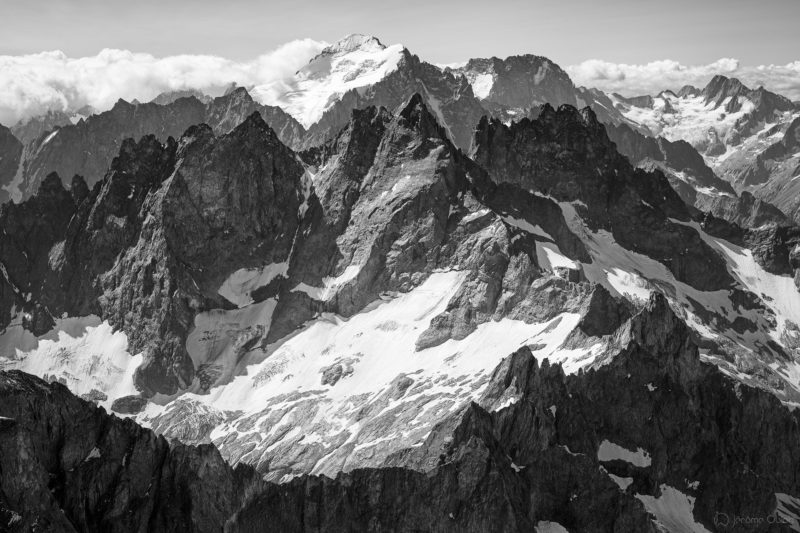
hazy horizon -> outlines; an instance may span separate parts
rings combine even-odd
[[[0,123],[8,124],[46,109],[66,109],[84,102],[100,109],[108,108],[117,98],[147,100],[164,90],[218,88],[228,83],[265,86],[291,75],[327,44],[354,32],[375,35],[386,45],[401,43],[424,60],[436,64],[460,63],[470,58],[530,54],[545,56],[565,69],[576,84],[632,95],[651,94],[689,84],[704,86],[716,73],[738,78],[751,87],[761,86],[800,101],[800,34],[795,27],[800,17],[800,0],[769,0],[758,4],[743,0],[693,2],[676,0],[668,5],[634,0],[610,0],[600,3],[589,0],[524,2],[520,0],[501,0],[488,4],[475,1],[433,3],[414,0],[382,4],[349,0],[332,5],[326,2],[273,0],[267,6],[253,0],[232,0],[224,5],[207,0],[161,3],[149,0],[134,3],[117,0],[5,0],[0,11],[4,38],[0,46]]]

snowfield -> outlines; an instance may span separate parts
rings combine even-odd
[[[682,98],[670,93],[662,93],[653,98],[653,108],[639,107],[624,102],[612,94],[607,95],[626,118],[634,122],[648,127],[655,135],[659,135],[671,141],[684,140],[696,147],[708,141],[708,131],[713,129],[720,138],[725,138],[741,118],[754,110],[754,104],[746,98],[740,98],[741,108],[734,113],[726,113],[725,106],[730,102],[730,96],[718,105],[714,102],[705,103],[705,96],[687,96]]]
[[[53,330],[38,338],[26,331],[20,335],[23,330],[19,324],[10,326],[0,336],[0,369],[5,370],[17,369],[50,380],[62,381],[75,395],[88,395],[98,399],[97,404],[109,409],[114,399],[129,395],[139,395],[133,384],[133,373],[142,362],[142,354],[131,355],[128,351],[128,341],[125,333],[113,330],[111,325],[95,316],[79,318],[66,318],[58,320]]]
[[[285,277],[288,270],[288,263],[268,264],[260,269],[254,268],[244,269],[240,269],[231,274],[223,283],[217,292],[222,296],[239,307],[244,307],[254,302],[251,293],[259,288],[267,286],[273,280],[281,276]]]
[[[537,344],[536,358],[564,359],[559,347],[576,325],[580,315],[565,313],[546,323],[530,324],[508,319],[483,324],[465,339],[447,341],[437,346],[417,351],[414,345],[433,317],[442,312],[465,278],[463,271],[435,272],[421,285],[407,294],[387,295],[357,315],[347,318],[325,313],[296,334],[270,348],[267,358],[248,366],[229,383],[212,389],[208,395],[186,394],[182,399],[203,404],[219,413],[237,413],[211,432],[210,438],[230,460],[266,465],[286,479],[303,471],[330,475],[359,466],[379,465],[394,451],[421,444],[435,424],[480,396],[495,366],[506,356],[525,344]],[[170,416],[171,403],[161,407],[151,406],[139,419],[150,426]],[[569,353],[574,358],[584,357],[582,353]]]
[[[637,494],[636,498],[643,502],[645,507],[667,531],[674,532],[697,533],[710,533],[703,525],[696,522],[693,515],[695,498],[687,495],[676,489],[667,485],[661,485],[660,489],[661,493],[659,497]]]

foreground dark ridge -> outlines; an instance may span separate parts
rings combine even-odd
[[[330,479],[304,475],[284,485],[263,483],[249,466],[229,467],[213,447],[172,444],[128,420],[119,419],[70,394],[65,387],[17,371],[0,373],[0,526],[5,531],[357,531],[532,531],[539,522],[556,522],[571,531],[657,532],[648,509],[673,531],[712,529],[715,513],[766,518],[757,528],[732,527],[730,531],[781,531],[797,521],[800,421],[771,394],[733,382],[712,366],[701,362],[687,326],[673,314],[662,295],[655,295],[641,313],[625,322],[614,334],[620,350],[600,368],[566,377],[560,366],[539,365],[526,347],[506,358],[495,371],[481,404],[506,405],[492,413],[473,403],[453,425],[445,420],[429,437],[421,450],[411,449],[397,457],[411,465],[433,448],[440,450],[438,464],[428,475],[406,468],[362,469]],[[670,516],[671,505],[654,505],[661,497],[686,503]]]

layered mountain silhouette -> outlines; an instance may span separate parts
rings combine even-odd
[[[715,531],[720,515],[764,517],[763,531],[800,530],[796,448],[800,331],[800,230],[787,203],[769,204],[765,192],[785,182],[798,145],[793,113],[777,95],[717,77],[708,86],[633,98],[576,87],[560,67],[538,55],[472,60],[461,67],[438,68],[401,47],[356,34],[330,46],[293,77],[270,105],[259,103],[241,86],[215,99],[196,92],[164,93],[148,104],[119,102],[111,109],[24,139],[0,128],[0,179],[7,200],[0,211],[0,527],[12,531],[451,531]],[[688,106],[706,109],[725,153],[665,126],[664,114],[678,115]],[[744,146],[766,139],[753,164],[758,178],[733,180],[720,170]]]

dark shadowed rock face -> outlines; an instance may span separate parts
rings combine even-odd
[[[305,134],[305,130],[298,122],[279,107],[264,105],[255,102],[246,90],[240,86],[222,96],[215,98],[206,104],[205,118],[202,122],[208,123],[217,134],[227,133],[235,128],[254,113],[258,113],[262,118],[273,130],[279,139],[289,147],[296,148],[300,146]]]
[[[606,125],[609,137],[616,145],[619,152],[627,157],[634,166],[641,166],[648,162],[661,163],[660,168],[667,173],[667,169],[688,174],[689,177],[682,180],[674,176],[666,175],[672,178],[670,182],[676,190],[686,202],[693,206],[695,199],[696,191],[698,187],[715,189],[720,193],[736,194],[729,182],[719,179],[705,163],[702,157],[690,144],[680,140],[672,142],[661,137],[654,138],[645,136],[624,124],[617,125]],[[692,179],[692,183],[680,184]],[[690,185],[689,190],[685,192],[686,185]]]
[[[76,174],[84,176],[90,186],[101,179],[120,150],[123,140],[130,137],[137,138],[151,134],[164,141],[169,137],[179,137],[188,126],[203,122],[203,104],[193,98],[179,99],[168,107],[154,104],[142,104],[136,105],[120,100],[109,111],[89,117],[85,120],[74,125],[66,125],[33,142],[25,159],[23,177],[20,187],[23,197],[28,197],[35,192],[38,183],[50,172],[55,172],[65,180]]]
[[[0,204],[7,202],[11,197],[6,189],[13,181],[18,171],[23,149],[23,144],[9,129],[0,124]]]
[[[771,225],[788,226],[793,222],[779,209],[774,205],[763,200],[746,191],[742,191],[738,197],[721,196],[700,198],[695,205],[702,210],[746,228],[759,228],[765,225]]]
[[[272,126],[282,141],[289,145],[298,146],[305,132],[300,124],[280,109],[255,103],[244,88],[238,88],[205,104],[192,95],[173,99],[162,105],[155,103],[129,103],[120,99],[111,110],[91,116],[74,124],[63,124],[30,141],[25,154],[22,181],[19,187],[21,197],[26,198],[33,194],[41,181],[49,172],[57,172],[64,180],[76,174],[84,176],[90,186],[100,180],[119,151],[125,139],[153,135],[163,143],[170,137],[179,138],[189,126],[204,123],[209,124],[217,135],[228,133],[254,113],[259,113],[266,122]]]
[[[788,275],[797,277],[797,273],[800,268],[798,253],[800,242],[800,227],[794,226],[769,226],[748,230],[745,234],[743,240],[762,266],[769,272],[781,275]]]
[[[135,350],[147,348],[145,363],[136,371],[137,384],[146,392],[171,392],[191,385],[194,369],[184,344],[197,312],[210,307],[227,306],[217,290],[235,262],[239,268],[286,259],[296,232],[304,171],[291,151],[282,144],[258,114],[254,114],[229,134],[216,138],[207,126],[189,129],[177,148],[175,166],[161,175],[164,180],[142,206],[135,223],[142,223],[134,242],[119,255],[113,266],[101,275],[102,293],[98,298],[104,314],[113,323],[131,333],[131,343]]]
[[[523,110],[546,103],[557,107],[563,104],[576,105],[575,94],[576,90],[568,75],[557,65],[545,57],[530,55],[520,55],[501,59],[494,57],[486,59],[470,59],[465,66],[451,70],[456,74],[464,75],[469,79],[477,96],[482,100],[484,105],[495,105],[499,107],[494,112],[505,110]]]
[[[64,188],[58,176],[52,173],[42,183],[36,196],[24,204],[5,203],[0,208],[0,323],[4,329],[11,319],[9,312],[12,308],[23,314],[25,327],[38,335],[47,331],[53,326],[54,310],[49,310],[41,298],[44,293],[44,287],[51,275],[51,258],[61,249],[67,226],[81,199],[85,194],[85,184],[80,178],[74,179],[73,194]]]
[[[648,173],[632,167],[629,161],[619,153],[590,109],[578,110],[570,106],[561,106],[558,110],[546,105],[535,120],[525,119],[508,127],[495,120],[482,120],[476,132],[474,157],[476,162],[486,168],[494,181],[512,183],[529,190],[548,195],[561,202],[577,202],[590,226],[609,230],[618,242],[662,262],[675,274],[676,278],[702,290],[713,290],[727,287],[732,282],[721,259],[687,228],[674,223],[670,219],[689,220],[693,213],[680,198],[661,172]]]
[[[131,350],[146,352],[144,364],[137,369],[136,384],[146,393],[172,393],[193,383],[194,367],[184,344],[198,310],[231,305],[216,292],[233,267],[247,267],[286,259],[298,227],[303,191],[304,170],[292,151],[285,147],[256,112],[230,133],[217,137],[208,126],[191,127],[178,143],[171,139],[163,145],[153,136],[143,137],[138,143],[127,139],[103,181],[97,184],[89,195],[83,180],[78,180],[69,194],[55,174],[48,177],[36,196],[23,204],[5,206],[2,213],[8,233],[3,235],[3,311],[29,309],[34,333],[48,331],[53,317],[98,315],[127,332]]]
[[[170,446],[166,440],[130,421],[110,416],[105,411],[77,398],[59,383],[49,384],[21,372],[2,372],[0,376],[0,432],[0,530],[13,532],[36,531],[126,532],[131,531],[218,532],[249,491],[259,486],[258,478],[246,469],[233,470],[212,446],[189,447],[178,444]]]
[[[164,187],[160,214],[164,219],[166,237],[172,250],[189,270],[206,297],[218,298],[216,291],[233,267],[245,267],[265,262],[278,262],[287,257],[298,226],[299,209],[303,200],[301,187],[305,171],[291,150],[286,147],[258,113],[254,112],[229,134],[216,138],[209,128],[198,127],[187,131],[178,152],[179,164]]]
[[[745,227],[759,227],[765,224],[787,225],[789,220],[783,212],[773,205],[756,198],[745,190],[739,196],[730,183],[717,177],[694,147],[682,140],[670,141],[661,137],[650,137],[642,134],[625,124],[605,124],[609,137],[616,145],[620,153],[626,156],[632,164],[646,170],[661,170],[669,180],[670,184],[687,204],[726,220]]]

